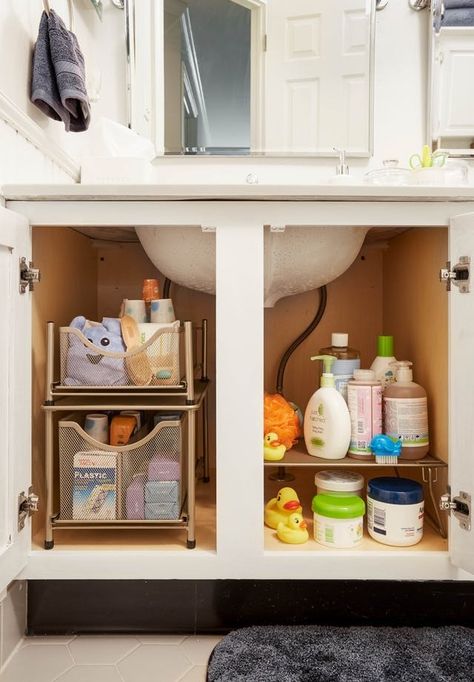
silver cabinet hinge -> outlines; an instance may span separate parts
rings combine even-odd
[[[39,501],[38,495],[32,491],[31,487],[28,492],[28,497],[23,490],[18,497],[18,531],[20,531],[24,528],[26,521],[34,512],[38,511]]]
[[[457,264],[452,269],[449,260],[446,264],[446,267],[441,269],[439,275],[441,281],[446,283],[446,290],[450,292],[452,281],[459,289],[460,293],[468,293],[470,290],[470,257],[466,256],[462,256]]]
[[[27,261],[26,257],[21,257],[19,265],[19,289],[21,294],[25,294],[27,290],[32,291],[34,290],[34,284],[40,281],[40,270],[33,268],[33,264]]]
[[[263,38],[263,51],[266,52],[267,52],[268,48],[268,36],[266,33]]]
[[[469,531],[471,528],[471,511],[472,507],[471,502],[471,495],[462,491],[458,495],[452,498],[450,492],[443,494],[440,499],[440,509],[443,511],[447,511],[455,516],[458,520],[462,529]]]

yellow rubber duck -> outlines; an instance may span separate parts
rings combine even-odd
[[[286,523],[280,522],[277,528],[277,536],[280,541],[290,544],[302,544],[308,541],[309,535],[307,528],[307,525],[301,513],[293,513],[289,515]]]
[[[277,461],[282,460],[284,456],[286,451],[286,447],[282,444],[280,442],[277,434],[273,432],[269,432],[269,433],[265,435],[264,442],[264,461]]]
[[[276,530],[280,522],[286,524],[289,515],[295,512],[302,514],[302,508],[298,496],[295,490],[289,487],[284,487],[278,491],[277,497],[273,498],[265,505],[264,516],[264,521],[267,526]]]

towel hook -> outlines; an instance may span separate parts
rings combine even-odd
[[[69,29],[72,33],[74,29],[74,13],[73,0],[68,0],[69,22]],[[43,0],[43,4],[44,10],[48,16],[50,12],[51,8],[49,0]]]

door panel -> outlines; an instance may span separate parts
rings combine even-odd
[[[15,213],[0,207],[0,421],[0,592],[18,575],[25,565],[30,544],[30,523],[27,522],[23,531],[18,532],[18,496],[21,491],[27,494],[31,481],[31,332],[31,293],[19,294],[19,257],[31,258],[30,228],[27,220]]]
[[[367,152],[369,147],[370,93],[369,55],[370,45],[370,13],[371,3],[360,0],[272,0],[267,7],[267,30],[268,40],[266,57],[265,108],[265,150],[276,152],[332,152],[334,146],[353,152]]]
[[[461,491],[469,493],[474,499],[474,291],[472,285],[470,293],[463,293],[453,284],[449,297],[449,464],[449,475],[452,496],[457,496]],[[452,267],[456,264],[461,256],[470,256],[474,261],[474,212],[457,217],[451,221],[449,240],[449,255]],[[457,566],[474,574],[474,525],[471,519],[471,531],[462,529],[457,518],[451,513],[450,520],[450,550],[452,562]]]

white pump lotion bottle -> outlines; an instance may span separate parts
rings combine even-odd
[[[305,410],[304,425],[304,437],[307,450],[310,455],[330,460],[343,459],[347,454],[351,438],[351,422],[348,407],[342,395],[336,390],[334,376],[331,371],[334,362],[337,358],[328,355],[312,356],[311,360],[322,360],[324,364],[324,371],[321,378],[321,386],[312,396]]]

